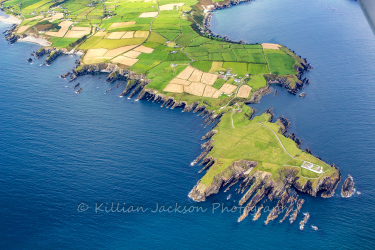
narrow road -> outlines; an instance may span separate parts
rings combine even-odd
[[[265,125],[261,123],[258,124],[260,124],[268,129],[272,132],[273,132],[276,137],[278,140],[283,149],[291,158],[295,159],[292,155],[291,156],[287,150],[286,150],[281,141],[275,132],[271,129]]]

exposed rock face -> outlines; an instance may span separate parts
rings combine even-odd
[[[285,190],[282,196],[275,207],[272,210],[269,214],[266,221],[265,222],[266,225],[271,221],[277,218],[282,211],[285,207],[290,197],[290,194],[288,189],[286,190]]]
[[[281,128],[281,132],[284,136],[288,131],[290,126],[290,123],[288,119],[283,116],[282,116],[278,118],[277,122],[280,126]]]
[[[294,142],[295,140],[295,142],[299,148],[301,148],[302,142],[302,140],[296,137],[295,133],[290,133],[288,136],[288,138],[292,139]],[[309,148],[306,148],[306,152],[307,150]]]
[[[15,43],[20,37],[19,35],[14,35],[13,32],[17,29],[18,25],[14,24],[9,28],[9,29],[3,32],[4,35],[6,40],[11,44]]]
[[[290,81],[287,77],[283,77],[273,74],[265,75],[266,81],[267,79],[268,84],[276,84],[281,86],[286,89],[286,90],[292,94],[296,95],[304,86],[304,84],[310,84],[309,80],[305,77],[306,78],[302,78],[303,74],[307,71],[310,71],[312,67],[309,63],[307,63],[306,59],[302,59],[301,66],[295,68],[295,69],[298,73],[297,78],[298,76],[298,81],[292,86]]]
[[[355,192],[354,185],[355,184],[352,176],[350,175],[349,174],[346,180],[345,180],[341,190],[341,196],[347,198],[351,197]]]
[[[271,92],[271,90],[269,86],[268,86],[261,88],[256,91],[251,95],[250,100],[244,102],[247,104],[249,104],[258,103],[263,95],[265,95]]]
[[[321,191],[323,191],[321,195],[321,197],[326,198],[328,198],[334,195],[335,190],[337,187],[341,179],[341,171],[336,171],[338,172],[331,175],[332,176],[327,176],[319,180],[318,185],[317,183],[316,187],[312,187],[312,183],[308,180],[302,187],[298,181],[297,181],[293,183],[293,187],[297,189],[297,190],[301,192],[310,194],[312,196],[316,197],[317,193]],[[337,169],[339,169],[337,167],[333,166]]]
[[[63,51],[61,50],[53,50],[50,54],[46,59],[46,64],[49,65],[61,55],[63,54]]]
[[[254,221],[258,220],[261,215],[261,211],[263,208],[263,203],[258,209],[256,213],[253,218],[253,222]]]
[[[110,73],[108,76],[107,81],[111,82],[117,80],[137,80],[144,79],[144,81],[148,83],[150,81],[146,79],[145,75],[140,74],[142,75],[137,74],[134,72],[127,69],[123,69],[119,67],[115,64],[107,63],[100,63],[98,64],[88,65],[84,65],[79,69],[73,70],[71,76],[71,80],[75,80],[78,76],[89,75],[94,75],[102,73]]]
[[[301,209],[303,204],[304,204],[304,199],[299,199],[297,202],[297,208],[290,217],[289,221],[290,221],[291,224],[296,220],[297,216]]]
[[[214,134],[218,133],[218,131],[216,130],[212,130],[210,131],[203,136],[201,140],[203,140],[211,138]]]
[[[305,215],[303,220],[299,223],[300,225],[300,230],[303,230],[305,225],[306,224],[308,219],[309,219],[310,216],[309,213],[305,213],[307,214],[303,214]]]
[[[290,197],[288,201],[290,205],[289,206],[286,212],[285,213],[284,217],[280,220],[280,223],[282,223],[289,215],[292,211],[294,207],[294,204],[297,202],[298,196],[296,193],[294,196]]]
[[[218,193],[221,187],[227,185],[244,178],[246,172],[254,168],[258,163],[254,161],[248,161],[242,160],[238,161],[232,163],[231,166],[226,169],[221,173],[215,176],[214,179],[209,186],[207,186],[199,181],[191,191],[188,196],[195,201],[204,201],[209,195]]]

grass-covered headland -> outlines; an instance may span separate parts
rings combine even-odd
[[[141,91],[140,96],[166,101],[183,106],[188,110],[207,111],[211,117],[221,120],[215,128],[205,137],[209,139],[204,145],[204,151],[195,163],[202,163],[205,174],[189,194],[192,199],[202,202],[208,196],[219,191],[224,186],[230,186],[240,182],[237,192],[243,194],[239,204],[246,207],[240,221],[267,195],[269,199],[279,198],[277,205],[268,216],[267,221],[274,219],[280,214],[279,210],[290,204],[284,218],[290,214],[293,219],[298,215],[290,212],[295,204],[300,211],[303,202],[290,192],[291,187],[315,196],[321,191],[323,197],[331,197],[340,179],[340,173],[337,168],[329,165],[299,148],[294,139],[285,137],[287,126],[284,119],[279,119],[273,124],[271,113],[266,113],[251,119],[253,111],[245,103],[258,100],[260,95],[266,92],[270,83],[280,84],[294,94],[302,87],[306,79],[302,79],[303,72],[309,69],[309,65],[292,51],[282,45],[266,43],[260,44],[247,44],[243,41],[234,42],[225,37],[213,34],[209,29],[210,11],[229,5],[230,1],[206,0],[61,0],[0,0],[5,12],[22,19],[22,23],[14,30],[13,35],[17,37],[29,36],[47,39],[53,47],[62,51],[50,50],[51,61],[64,50],[84,52],[80,64],[73,73],[73,79],[85,71],[106,69],[112,71],[109,77],[112,81],[125,74],[129,80],[123,96],[133,90]]]

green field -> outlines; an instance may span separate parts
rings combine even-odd
[[[213,182],[214,178],[218,178],[233,162],[240,160],[258,161],[257,170],[272,173],[272,178],[276,181],[283,181],[282,170],[288,168],[292,168],[299,171],[297,175],[300,179],[300,183],[305,183],[309,180],[314,187],[322,178],[336,174],[337,170],[324,162],[305,152],[299,149],[293,140],[285,137],[281,134],[279,125],[269,122],[270,114],[262,114],[249,121],[248,117],[252,110],[244,104],[240,104],[241,113],[228,113],[223,116],[219,124],[215,129],[219,131],[211,138],[214,140],[213,149],[208,155],[216,159],[215,163],[202,178],[200,183],[208,187]],[[308,161],[323,167],[323,174],[318,174],[306,169],[300,167],[303,161]]]

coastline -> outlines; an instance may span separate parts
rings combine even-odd
[[[71,72],[64,74],[63,79],[67,76],[71,77],[70,81],[75,80],[79,76],[89,74],[97,74],[101,72],[108,72],[107,82],[112,82],[116,80],[127,80],[128,82],[122,96],[129,94],[129,99],[137,95],[137,100],[144,99],[154,102],[162,102],[162,106],[174,108],[176,107],[181,108],[185,111],[201,112],[199,114],[207,118],[203,123],[207,125],[215,122],[214,128],[220,123],[222,117],[226,114],[225,119],[229,119],[230,108],[221,110],[221,109],[235,104],[237,105],[236,101],[244,103],[251,102],[250,98],[253,98],[252,102],[258,102],[262,95],[270,91],[266,88],[260,89],[246,100],[240,100],[235,97],[228,102],[228,104],[218,109],[209,108],[209,104],[204,101],[188,102],[190,101],[180,100],[169,93],[159,92],[153,88],[148,89],[147,86],[150,81],[146,76],[127,69],[122,69],[118,65],[109,63],[103,63],[88,65],[83,65],[79,69],[80,63],[77,63],[77,67]],[[249,179],[259,181],[264,187],[258,192],[262,192],[248,203],[248,210],[262,200],[266,195],[272,200],[272,198],[280,198],[286,191],[286,186],[278,188],[279,183],[271,179],[267,171],[254,172],[250,177],[249,173],[253,170],[256,171],[257,162],[247,162],[241,159],[227,166],[226,170],[216,176],[221,178],[221,174],[227,174],[228,171],[235,170],[235,176],[232,176],[228,179],[225,178],[216,183],[215,180],[209,185],[205,185],[199,180],[188,196],[195,201],[202,201],[211,194],[217,193],[222,186],[229,185],[233,185],[244,178],[245,175],[249,175],[244,181],[245,188],[251,188],[252,183],[248,182]],[[339,177],[332,182],[324,177],[322,181],[315,189],[311,188],[312,182],[308,181],[300,183],[296,171],[288,169],[288,175],[285,176],[288,186],[292,184],[297,191],[309,193],[311,196],[315,196],[322,186],[326,192],[322,194],[322,197],[330,197],[334,192],[341,178],[340,170],[336,169],[338,173]],[[306,80],[301,78],[304,72],[312,68],[305,60],[300,57],[295,61],[300,63],[294,66],[298,80],[294,87],[290,87],[290,82],[285,78],[270,73],[270,79],[266,78],[267,84],[267,88],[271,84],[279,84],[292,94],[294,94],[302,87]],[[214,168],[215,161],[218,162],[222,159],[214,159],[207,156],[213,148],[212,142],[201,148],[208,148],[193,162],[205,165],[206,174]],[[76,53],[74,52],[67,52],[66,49],[50,48],[39,51],[41,55],[47,54],[46,64],[49,65],[61,54]],[[50,46],[49,42],[44,39],[31,36],[25,34],[21,37],[16,35],[15,41],[28,42],[38,44],[42,46]],[[218,9],[228,8],[236,4],[230,3]],[[285,47],[295,58],[299,57],[295,53]],[[237,43],[225,38],[226,42]],[[245,168],[240,167],[244,164],[250,165]],[[248,118],[246,113],[240,117]],[[212,15],[210,11],[205,17]],[[214,37],[222,38],[219,34]],[[271,118],[266,122],[272,122]],[[246,213],[241,220],[248,215]],[[252,188],[253,192],[258,189]],[[246,1],[236,1],[239,2],[248,2]],[[244,43],[242,40],[238,43]]]
[[[3,22],[9,24],[16,24],[18,25],[22,23],[22,20],[14,16],[9,15],[8,17],[2,16],[0,16],[0,22]]]
[[[19,38],[18,40],[19,42],[23,42],[37,44],[43,47],[47,47],[51,45],[52,43],[43,38],[39,38],[31,36],[27,36],[25,37]]]

